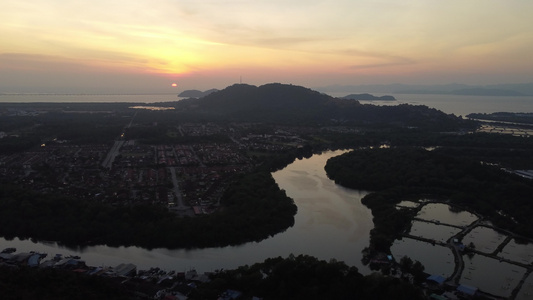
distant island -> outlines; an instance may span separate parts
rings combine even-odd
[[[476,85],[455,84],[433,85],[421,85],[399,84],[386,84],[364,85],[334,85],[314,88],[322,93],[339,93],[343,92],[350,93],[381,93],[404,94],[429,94],[452,95],[485,96],[533,96],[533,83],[513,84]]]
[[[396,101],[396,99],[392,96],[388,95],[382,96],[376,96],[366,93],[362,93],[364,94],[350,94],[340,98],[342,99],[368,101]]]
[[[186,90],[177,95],[179,96],[177,97],[199,98],[200,98],[208,95],[214,92],[218,91],[218,89],[210,89],[203,92],[199,90]]]

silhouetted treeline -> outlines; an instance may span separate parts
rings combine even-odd
[[[310,158],[313,154],[315,150],[309,145],[305,145],[301,147],[288,150],[273,152],[266,152],[260,157],[255,156],[254,159],[259,162],[258,169],[263,170],[267,172],[274,172],[282,169],[293,162],[297,159]]]
[[[5,137],[0,140],[0,154],[5,154],[20,153],[27,150],[35,147],[41,144],[41,140],[38,136],[32,135],[28,135],[23,137]]]
[[[442,153],[446,152],[450,155],[474,159],[499,164],[503,167],[518,169],[533,169],[533,137],[521,137],[509,135],[501,135],[486,133],[452,134],[435,132],[430,132],[413,129],[392,129],[372,130],[364,130],[364,133],[352,133],[322,132],[318,135],[333,148],[355,148],[372,146],[377,147],[384,144],[394,147],[405,146],[410,146],[434,148],[438,147]]]
[[[460,157],[452,155],[449,149],[429,151],[418,148],[399,148],[395,149],[373,149],[357,150],[328,160],[326,167],[327,175],[337,183],[347,187],[375,191],[364,198],[362,202],[373,210],[375,227],[371,234],[374,244],[386,249],[397,233],[408,225],[411,216],[398,212],[393,206],[403,199],[431,195],[451,200],[452,202],[472,209],[488,217],[497,225],[527,236],[533,236],[533,222],[530,216],[533,212],[533,181],[503,171],[498,167],[485,164],[470,157]]]
[[[189,299],[218,299],[221,294],[229,289],[243,293],[238,299],[250,299],[254,296],[264,299],[373,299],[425,299],[420,289],[404,280],[375,273],[365,276],[361,275],[355,267],[348,267],[345,263],[334,260],[327,262],[311,256],[303,255],[295,256],[291,255],[287,258],[270,258],[261,263],[257,263],[250,266],[246,265],[233,270],[226,270],[212,274],[210,283],[196,283],[188,296]],[[41,299],[45,300],[60,299],[147,299],[150,294],[147,289],[153,292],[162,287],[154,284],[145,283],[148,288],[144,289],[133,280],[127,281],[123,278],[118,278],[81,274],[63,269],[0,266],[0,283],[2,299]],[[140,293],[136,293],[137,288]]]
[[[533,124],[533,113],[529,112],[530,113],[524,112],[517,113],[509,112],[497,112],[495,113],[472,113],[467,115],[468,118],[480,119],[485,120],[501,121],[508,122],[512,122],[528,124]]]
[[[242,266],[234,270],[223,271],[213,275],[211,282],[200,286],[194,293],[190,295],[191,299],[215,299],[221,294],[228,289],[240,291],[243,299],[249,299],[254,296],[265,299],[374,299],[424,299],[420,290],[407,282],[397,278],[383,276],[377,273],[366,276],[361,275],[355,267],[348,267],[345,263],[332,260],[328,262],[307,255],[291,256],[287,258],[270,258],[261,263],[257,263],[250,266]]]
[[[53,142],[55,140],[67,140],[72,144],[110,144],[115,139],[119,137],[123,129],[130,119],[126,120],[121,116],[109,113],[66,113],[54,111],[33,116],[21,117],[0,117],[0,124],[6,127],[0,127],[1,130],[16,131],[16,137],[13,137],[0,139],[0,153],[8,153],[16,147],[17,151],[22,151],[38,147],[43,143]]]
[[[54,300],[63,299],[135,299],[133,294],[117,281],[110,278],[95,276],[90,276],[60,269],[47,268],[47,269],[24,267],[11,267],[0,265],[0,282],[1,298],[4,300],[18,299],[22,300],[29,299]]]
[[[0,193],[0,234],[5,237],[34,238],[38,240],[52,240],[71,245],[107,244],[111,246],[134,245],[150,248],[161,247],[174,248],[207,247],[233,245],[251,241],[258,241],[280,232],[293,225],[297,208],[292,199],[286,196],[285,192],[279,189],[269,172],[255,172],[239,178],[228,189],[222,199],[223,208],[216,213],[195,217],[178,218],[164,207],[148,205],[135,205],[113,206],[95,202],[68,198],[60,195],[40,194],[10,186],[2,186]]]

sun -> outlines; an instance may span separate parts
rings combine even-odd
[[[173,87],[177,87],[177,83],[172,83],[171,86]]]

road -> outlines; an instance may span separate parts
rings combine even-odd
[[[185,210],[189,208],[183,203],[183,199],[181,191],[179,188],[179,186],[176,173],[176,168],[174,167],[169,167],[171,174],[172,180],[174,187],[174,192],[177,198],[177,209],[180,210]]]
[[[119,140],[115,140],[115,142],[113,146],[102,163],[102,167],[110,169],[115,158],[119,153],[119,151],[122,146],[125,142],[123,139],[125,135],[125,129],[121,134],[120,138]],[[135,112],[131,119],[129,123],[125,128],[130,128],[133,122],[133,121],[137,114],[137,112]]]
[[[106,168],[110,169],[115,158],[119,153],[119,151],[122,146],[125,142],[124,140],[116,140],[113,146],[110,150],[106,157],[102,163],[102,165],[105,169]]]

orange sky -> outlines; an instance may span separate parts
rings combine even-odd
[[[203,1],[199,0],[115,1],[3,0],[0,12],[0,92],[132,92],[172,92],[176,90],[219,88],[238,82],[241,75],[244,82],[257,85],[273,82],[290,83],[312,87],[336,84],[370,84],[381,83],[444,84],[453,82],[471,84],[514,83],[533,82],[533,60],[530,53],[533,48],[533,1],[457,0],[440,1],[414,0],[395,1],[355,0],[324,1],[310,0]],[[179,83],[177,88],[170,87],[173,82]]]

